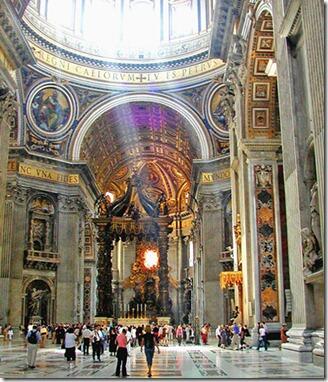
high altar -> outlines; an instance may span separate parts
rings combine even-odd
[[[97,268],[97,311],[96,322],[108,323],[113,320],[125,325],[140,325],[154,322],[163,323],[168,323],[172,314],[172,304],[169,294],[169,287],[170,283],[168,261],[168,234],[172,231],[169,226],[172,222],[172,218],[168,214],[168,210],[164,193],[161,194],[155,203],[142,193],[141,180],[134,174],[128,182],[126,192],[121,198],[113,201],[106,195],[101,195],[96,202],[96,212],[93,220],[97,228],[98,237]],[[120,307],[114,319],[113,301],[114,297],[112,287],[113,274],[112,263],[112,251],[114,247],[113,243],[120,240],[123,242],[136,241],[136,254],[135,261],[132,265],[130,276],[125,279],[123,288],[133,288],[134,295],[127,304]],[[137,196],[137,203],[131,200],[133,195]]]

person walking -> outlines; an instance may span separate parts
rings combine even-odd
[[[258,352],[263,345],[266,351],[267,350],[267,346],[266,335],[265,329],[262,323],[260,324],[259,333],[259,339],[257,348]]]
[[[222,346],[221,345],[221,327],[222,326],[218,325],[215,332],[215,335],[218,341],[218,347]]]
[[[9,326],[8,328],[7,337],[8,335],[8,340],[11,342],[13,340],[13,336],[14,334],[12,326]]]
[[[141,343],[141,353],[144,347],[144,349],[148,368],[148,377],[152,377],[151,370],[155,347],[156,346],[158,350],[159,355],[160,351],[157,340],[153,333],[151,333],[151,329],[150,325],[147,325],[145,329],[145,333],[143,336]]]
[[[110,329],[109,340],[109,348],[110,356],[116,355],[117,345],[116,341],[117,335],[116,330],[113,328]]]
[[[232,339],[231,346],[233,350],[239,350],[240,338],[240,330],[239,326],[235,321],[232,328],[233,335]]]
[[[89,355],[89,351],[90,341],[91,335],[92,333],[90,329],[90,326],[87,325],[87,326],[83,328],[82,333],[83,344],[82,345],[83,355]]]
[[[26,336],[27,350],[27,361],[28,367],[33,369],[35,368],[36,356],[37,356],[38,344],[41,340],[41,336],[38,330],[36,325],[33,325],[31,330],[29,330]]]
[[[183,329],[181,325],[179,325],[176,330],[176,336],[178,343],[179,346],[181,346],[181,344],[183,336]]]
[[[286,332],[287,334],[288,329],[287,328],[287,324],[285,323],[283,323],[280,329],[280,340],[281,342],[279,347],[281,351],[282,347],[281,345],[284,343],[287,343],[288,342],[288,338]]]
[[[120,334],[116,337],[116,342],[118,346],[117,353],[117,364],[116,371],[115,375],[119,377],[120,376],[121,364],[122,366],[122,376],[124,377],[128,376],[127,373],[126,367],[127,357],[127,343],[126,330],[127,329],[123,328]]]
[[[92,348],[93,352],[92,353],[93,360],[95,363],[95,357],[97,354],[97,358],[100,363],[101,361],[100,357],[101,351],[101,342],[102,334],[100,330],[100,326],[98,325],[97,324],[91,335],[92,337]]]
[[[70,327],[65,334],[64,342],[65,348],[65,356],[69,365],[70,369],[74,365],[76,358],[76,350],[75,346],[76,344],[75,342],[77,337],[74,333],[74,331],[73,327]]]
[[[48,335],[48,331],[46,326],[44,325],[43,324],[40,330],[41,338],[40,348],[45,348],[46,344],[46,340]]]

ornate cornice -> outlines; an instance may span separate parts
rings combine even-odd
[[[219,58],[225,61],[227,60],[229,48],[231,40],[233,33],[233,24],[240,12],[240,8],[241,0],[217,0],[214,13],[213,24],[209,54],[210,58],[214,57]]]
[[[6,199],[15,201],[18,204],[26,204],[28,198],[31,194],[33,190],[30,188],[26,188],[18,185],[14,183],[8,183],[7,186],[6,195]]]
[[[17,103],[14,96],[9,90],[7,87],[3,87],[1,88],[0,89],[0,125],[4,120],[10,128],[11,127],[12,127],[14,122],[12,121],[16,121],[16,113],[17,113],[16,109]]]
[[[214,211],[218,210],[222,208],[222,197],[220,193],[216,193],[218,194],[201,194],[199,198],[199,203],[201,208],[204,212],[209,211]]]
[[[88,208],[86,204],[83,199],[79,196],[73,196],[59,195],[58,197],[59,207],[59,211],[62,212],[68,212],[72,213],[83,212],[88,211]]]
[[[29,64],[35,64],[34,57],[20,26],[15,9],[9,0],[2,0],[0,3],[0,46],[9,56],[9,57],[14,64],[16,69],[22,66]]]

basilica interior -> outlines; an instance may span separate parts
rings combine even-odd
[[[324,6],[322,0],[85,0],[1,0],[0,8],[0,324],[18,327],[37,320],[41,323],[114,321],[127,323],[152,321],[215,326],[228,323],[238,307],[238,319],[255,332],[258,321],[267,322],[271,341],[279,340],[279,329],[284,322],[288,327],[288,341],[282,345],[282,353],[294,359],[320,366],[324,363]]]

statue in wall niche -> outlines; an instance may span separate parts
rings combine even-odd
[[[30,315],[33,316],[39,316],[41,313],[41,302],[44,297],[48,294],[48,291],[46,290],[39,290],[35,288],[34,287],[31,293],[31,300],[29,304]]]
[[[306,227],[302,229],[301,233],[302,237],[303,261],[304,265],[303,272],[304,270],[304,275],[308,275],[312,273],[321,268],[322,264],[322,260],[319,254],[319,250],[317,241],[315,236],[310,229]]]
[[[54,214],[54,207],[52,203],[48,200],[46,198],[40,197],[36,197],[32,202],[31,209],[35,211],[39,211],[43,213],[51,215],[52,214]]]
[[[46,222],[43,220],[37,219],[33,219],[31,223],[31,234],[33,246],[34,251],[35,250],[44,250],[45,246],[46,236],[47,227],[46,229]]]
[[[312,187],[311,190],[311,199],[310,203],[311,215],[311,227],[318,244],[319,250],[320,251],[322,247],[321,240],[320,219],[319,210],[318,189],[317,182],[315,182]]]
[[[163,191],[160,196],[158,198],[156,202],[156,208],[154,214],[154,216],[164,215],[164,216],[168,215],[168,207],[165,193]]]

